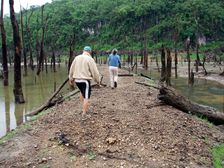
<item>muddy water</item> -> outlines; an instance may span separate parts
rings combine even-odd
[[[188,86],[187,78],[179,77],[177,79],[173,78],[171,79],[171,83],[173,87],[180,91],[180,93],[187,97],[191,100],[198,103],[216,108],[217,109],[222,112],[224,112],[224,85],[220,84],[217,82],[204,79],[195,79],[195,82],[193,86]],[[142,73],[153,78],[154,79],[159,79],[160,75],[157,71],[147,71],[141,70]]]
[[[48,73],[43,72],[38,76],[36,76],[35,72],[29,71],[27,77],[22,77],[23,81],[23,91],[26,102],[25,104],[14,104],[13,85],[13,80],[12,71],[11,69],[9,80],[10,85],[7,87],[3,87],[2,80],[0,80],[0,137],[4,136],[7,132],[16,128],[20,124],[26,121],[25,114],[29,112],[43,104],[47,99],[54,91],[55,83],[57,88],[67,77],[67,70],[64,65],[59,68],[57,66],[57,72],[55,73],[51,72],[50,68],[48,69]],[[194,87],[188,87],[186,78],[172,79],[172,85],[179,90],[183,94],[188,97],[192,100],[196,102],[214,107],[220,110],[220,111],[224,111],[224,86],[212,81],[202,80],[195,80],[195,84]],[[155,79],[159,79],[159,73],[155,71],[144,71],[144,74],[148,75]],[[63,92],[67,92],[68,87],[67,86]]]
[[[23,92],[26,103],[22,104],[14,104],[13,85],[13,71],[14,70],[10,69],[9,78],[9,86],[4,87],[2,83],[2,79],[0,79],[0,137],[4,136],[7,132],[16,128],[17,126],[26,121],[25,114],[29,112],[43,104],[54,91],[67,77],[67,72],[65,67],[57,67],[57,73],[52,72],[50,68],[48,68],[48,73],[43,72],[38,76],[36,75],[36,71],[28,71],[28,76],[24,77],[23,75],[22,80]],[[62,92],[66,92],[66,88],[65,90]]]

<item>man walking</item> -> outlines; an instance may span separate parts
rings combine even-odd
[[[94,79],[96,83],[100,85],[100,77],[99,72],[97,68],[96,64],[94,60],[91,56],[92,49],[88,46],[86,46],[85,48],[84,46],[83,53],[80,55],[76,56],[71,65],[69,73],[69,84],[73,86],[75,82],[81,93],[80,98],[80,99],[83,104],[82,111],[82,115],[85,116],[89,109],[89,101],[91,93],[91,89],[90,80]]]

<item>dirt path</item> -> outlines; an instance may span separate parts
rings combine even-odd
[[[0,167],[35,167],[70,168],[77,167],[82,168],[91,167],[104,168],[108,167],[131,168],[137,167],[144,168],[146,167],[151,168],[187,167],[192,168],[199,167],[212,167],[211,148],[213,145],[224,142],[224,133],[217,128],[193,116],[183,113],[178,110],[166,105],[161,104],[157,99],[157,90],[136,84],[135,81],[144,81],[145,79],[138,77],[119,77],[118,88],[113,90],[108,87],[97,89],[93,89],[91,100],[91,118],[83,121],[80,114],[81,105],[79,101],[79,95],[74,96],[72,99],[54,107],[48,113],[37,120],[30,123],[32,127],[18,134],[12,139],[1,146],[0,151]],[[109,84],[107,68],[101,65],[100,70],[104,76],[103,82]]]

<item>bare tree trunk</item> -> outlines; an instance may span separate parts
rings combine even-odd
[[[31,11],[31,13],[29,17],[27,22],[26,23],[28,37],[29,43],[29,47],[30,59],[30,63],[29,63],[31,70],[34,70],[33,60],[32,49],[32,36],[30,28],[30,20],[33,13],[33,11]]]
[[[74,58],[74,39],[72,35],[70,38],[69,54],[69,58],[68,67],[68,73],[70,69],[70,67]]]
[[[38,66],[37,75],[39,75],[41,71],[41,66],[44,67],[42,66],[44,62],[44,42],[45,28],[46,24],[44,24],[44,18],[43,14],[44,10],[44,4],[41,8],[41,12],[42,24],[42,35],[41,39],[40,52],[39,61]]]
[[[13,90],[15,98],[15,102],[18,103],[24,103],[25,101],[23,96],[21,80],[21,40],[19,34],[19,29],[17,21],[15,16],[14,7],[14,2],[13,0],[9,0],[10,8],[10,14],[11,22],[13,30],[14,48],[15,53],[14,60],[14,90]]]
[[[171,75],[172,61],[170,49],[167,49],[167,68],[166,73],[167,71],[166,76],[166,84],[169,86],[171,86]]]
[[[196,72],[198,72],[198,68],[200,63],[199,52],[199,44],[197,42],[196,47]]]
[[[165,54],[165,49],[163,45],[162,44],[161,55],[161,62],[162,66],[161,73],[161,77],[160,81],[163,82],[166,80],[166,69]]]
[[[20,10],[20,17],[21,27],[21,31],[22,37],[21,35],[22,48],[23,52],[24,64],[24,75],[27,76],[27,65],[26,50],[25,41],[24,37],[24,33],[23,18],[23,13],[21,9],[20,8],[21,12]]]
[[[158,60],[158,56],[156,54],[156,64],[158,71],[159,73],[160,71]]]
[[[208,74],[205,67],[206,55],[204,54],[202,66],[204,70],[205,75],[207,75]]]
[[[175,78],[177,78],[177,66],[178,62],[177,58],[178,52],[177,54],[176,42],[175,45]]]
[[[191,81],[190,77],[191,79],[190,68],[190,61],[191,63],[190,56],[190,51],[188,50],[190,50],[189,46],[190,46],[188,43],[187,48],[187,53],[188,67],[188,82],[190,85],[190,79]]]
[[[52,55],[51,64],[51,68],[53,63],[53,72],[56,72],[56,67],[55,63],[56,65],[55,53],[55,49],[54,45],[51,46],[52,50]]]
[[[1,0],[1,13],[0,24],[1,28],[2,44],[2,53],[3,65],[2,63],[3,67],[3,84],[4,86],[8,86],[8,68],[7,53],[6,38],[5,28],[4,27],[3,14],[4,0]]]

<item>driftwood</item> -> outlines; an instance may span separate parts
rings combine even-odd
[[[28,116],[32,116],[36,115],[42,111],[47,109],[55,105],[56,104],[62,103],[64,100],[80,92],[80,90],[78,89],[76,89],[64,96],[55,97],[57,96],[57,95],[64,86],[68,81],[69,79],[67,78],[61,85],[52,95],[45,103],[38,108],[34,110],[27,114],[25,115]],[[96,88],[100,85],[94,84],[90,86],[93,88]],[[101,86],[105,87],[107,85],[102,83],[101,84]],[[101,80],[100,82],[102,82],[102,78]]]
[[[152,78],[141,73],[140,76],[147,78],[152,80]]]
[[[162,85],[157,86],[151,85],[146,83],[136,82],[135,83],[150,87],[152,87],[158,89],[160,93],[159,92],[158,99],[160,100],[167,104],[172,106],[184,112],[189,113],[190,113],[199,117],[206,118],[207,118],[207,120],[215,124],[215,125],[219,125],[224,124],[224,113],[220,112],[215,109],[211,107],[199,104],[191,101],[187,98],[178,93],[176,90],[170,87],[160,86]]]
[[[160,89],[160,86],[151,85],[147,83],[139,82],[135,81],[137,82],[134,83],[146,86],[155,88],[156,89]]]
[[[119,74],[117,75],[123,77],[128,76],[135,76],[132,74]]]
[[[160,88],[160,94],[158,95],[158,99],[161,100],[167,104],[172,106],[184,112],[193,114],[203,118],[207,118],[207,120],[215,124],[215,125],[219,125],[224,124],[224,113],[220,112],[215,109],[211,107],[202,105],[191,101],[187,98],[181,95],[174,89],[170,87],[164,87],[164,86]]]
[[[31,116],[35,115],[44,110],[54,105],[58,102],[62,102],[63,101],[63,97],[59,97],[58,99],[54,100],[53,100],[60,91],[68,81],[69,79],[67,78],[62,84],[52,95],[43,105],[31,112],[25,115],[27,116]]]

